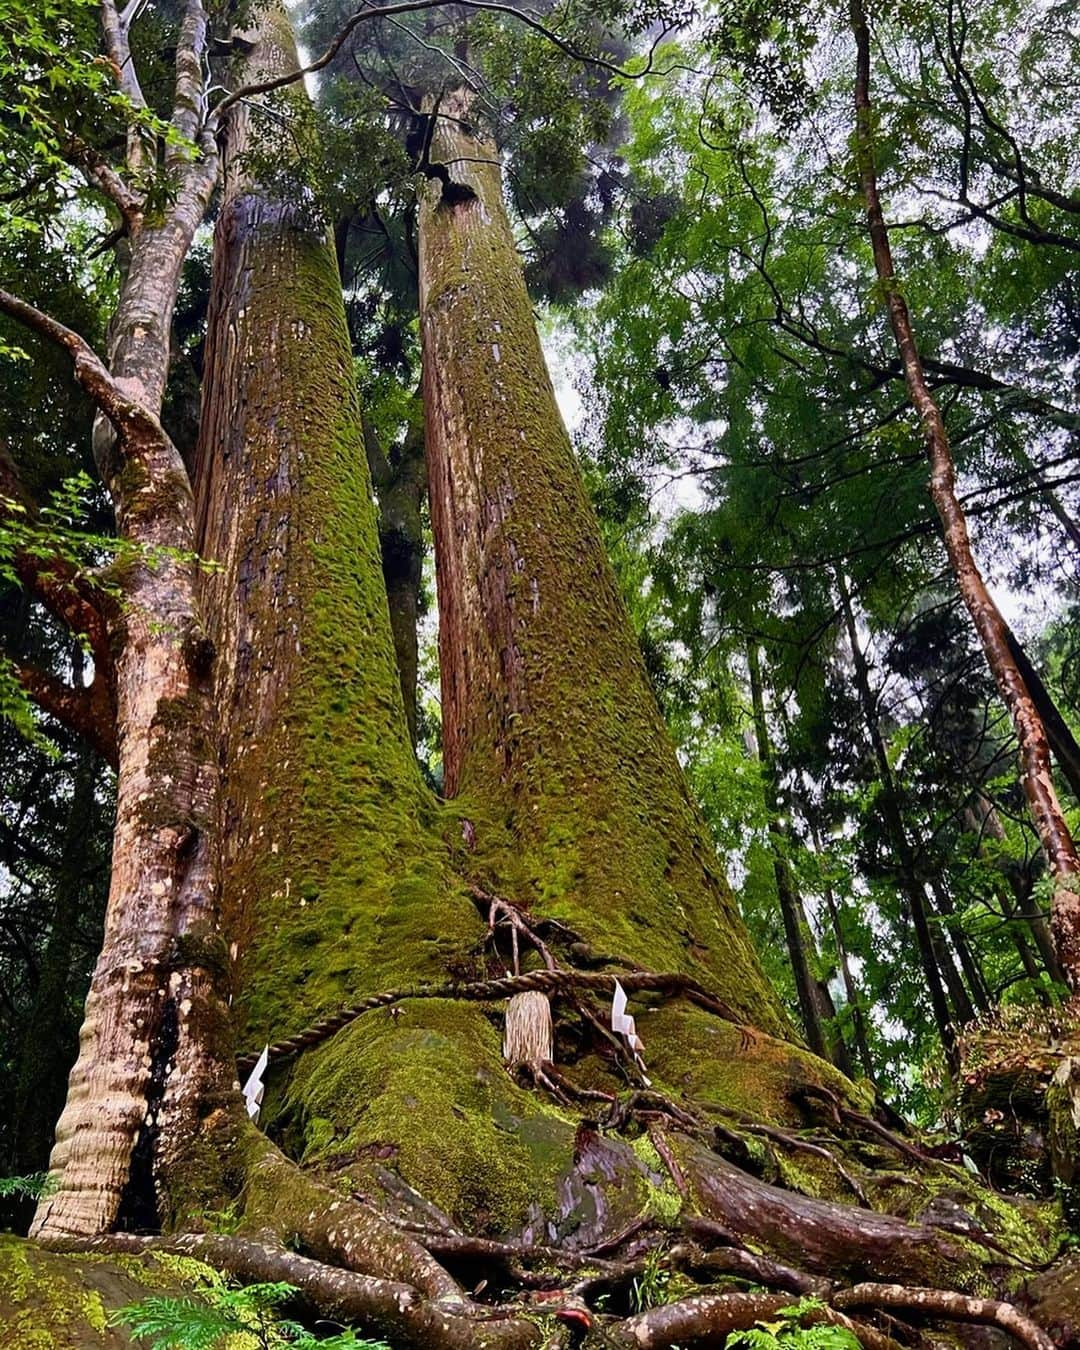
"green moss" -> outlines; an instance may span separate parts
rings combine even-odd
[[[515,1085],[502,1063],[498,1033],[475,1005],[426,999],[403,1007],[395,1017],[383,1012],[359,1021],[324,1048],[305,1057],[288,1087],[281,1119],[294,1148],[310,1164],[355,1162],[362,1171],[366,1162],[386,1160],[415,1190],[469,1228],[502,1233],[521,1225],[534,1202],[546,1211],[554,1210],[556,1178],[571,1162],[575,1126],[535,1094]]]
[[[190,1259],[146,1254],[141,1256],[63,1255],[38,1248],[35,1244],[9,1234],[0,1234],[0,1346],[7,1350],[114,1350],[131,1345],[127,1332],[109,1326],[109,1315],[116,1309],[145,1297],[148,1292],[174,1293],[179,1289],[196,1289],[221,1278],[207,1266]]]
[[[591,945],[654,969],[689,970],[755,1024],[779,1035],[791,1033],[758,964],[699,813],[692,802],[660,714],[551,388],[503,199],[497,155],[451,118],[436,127],[433,155],[455,162],[455,173],[479,198],[451,212],[437,209],[438,193],[428,192],[422,210],[425,364],[438,371],[435,424],[451,428],[433,457],[432,477],[470,484],[466,518],[459,516],[435,531],[441,569],[461,578],[460,631],[453,635],[469,677],[461,729],[464,751],[447,744],[447,772],[456,811],[477,822],[475,845],[461,861],[501,890],[574,929]]]

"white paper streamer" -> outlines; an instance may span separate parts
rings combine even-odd
[[[627,995],[620,982],[616,979],[611,1010],[611,1026],[613,1031],[624,1036],[634,1058],[644,1074],[644,1063],[641,1053],[644,1049],[643,1042],[637,1034],[634,1017],[626,1012],[627,1002]],[[651,1086],[650,1080],[644,1076],[645,1086]]]
[[[269,1048],[267,1044],[262,1052],[242,1090],[248,1114],[252,1120],[257,1120],[259,1113],[264,1092],[262,1077],[268,1065],[269,1055]]]

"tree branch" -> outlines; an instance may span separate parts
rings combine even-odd
[[[366,20],[392,17],[440,7],[447,0],[405,0],[400,3],[359,10],[349,18],[321,56],[306,66],[270,79],[242,87],[227,96],[216,108],[213,116],[216,121],[238,101],[285,87],[310,74],[317,73],[332,62],[355,29]],[[599,68],[625,79],[639,79],[652,74],[662,75],[669,72],[653,69],[654,44],[645,67],[640,71],[630,71],[604,58],[579,51],[548,27],[527,13],[495,0],[456,0],[454,8],[497,13],[511,18],[543,36],[565,54],[573,59]]]
[[[87,688],[73,687],[49,673],[29,664],[16,664],[15,669],[22,686],[33,701],[45,712],[82,737],[114,768],[119,764],[115,724],[115,707],[101,675],[96,674],[93,683]]]
[[[99,409],[114,424],[122,442],[126,436],[159,440],[165,434],[157,417],[126,395],[118,381],[113,377],[92,347],[78,334],[47,314],[5,290],[0,290],[0,313],[5,313],[33,331],[68,351],[72,359],[76,380]]]

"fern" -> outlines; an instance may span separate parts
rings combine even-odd
[[[211,1287],[202,1292],[199,1299],[188,1296],[152,1296],[117,1310],[110,1319],[113,1325],[123,1325],[150,1350],[238,1350],[391,1350],[383,1341],[363,1339],[349,1328],[328,1338],[318,1338],[295,1321],[278,1319],[274,1310],[298,1291],[289,1283],[263,1283],[239,1288]]]
[[[805,1298],[795,1305],[780,1309],[774,1322],[759,1321],[756,1327],[733,1333],[727,1338],[727,1347],[743,1350],[860,1350],[860,1344],[857,1338],[845,1328],[825,1323],[805,1328],[800,1325],[801,1319],[807,1314],[821,1309],[825,1306],[819,1299]]]

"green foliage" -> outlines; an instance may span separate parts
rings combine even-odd
[[[50,1184],[49,1174],[43,1172],[22,1176],[0,1177],[0,1198],[14,1196],[35,1199],[40,1199],[49,1192]]]
[[[298,1292],[295,1287],[286,1282],[254,1284],[238,1288],[210,1286],[197,1297],[152,1296],[118,1310],[110,1317],[111,1324],[125,1326],[152,1350],[255,1350],[343,1350],[390,1350],[384,1341],[360,1338],[350,1329],[328,1337],[317,1337],[296,1322],[279,1318],[274,1311]]]
[[[81,183],[72,164],[108,157],[93,148],[129,131],[151,143],[157,140],[190,154],[195,151],[166,120],[150,109],[138,107],[117,87],[118,73],[107,58],[96,54],[98,7],[94,0],[2,0],[0,7],[0,133],[0,243],[27,232],[41,232],[56,207],[71,198]],[[149,203],[169,190],[151,155],[147,180],[131,186],[147,190]]]
[[[651,1249],[646,1256],[643,1269],[633,1280],[630,1295],[632,1309],[636,1314],[669,1302],[672,1297],[669,1288],[671,1281],[671,1271],[665,1267],[663,1254],[657,1249]]]
[[[779,1310],[776,1320],[771,1322],[760,1321],[755,1328],[732,1333],[727,1339],[727,1347],[740,1347],[744,1350],[858,1350],[859,1342],[853,1333],[842,1327],[826,1324],[804,1327],[799,1324],[807,1315],[823,1309],[825,1305],[819,1300],[805,1297],[798,1304]]]

